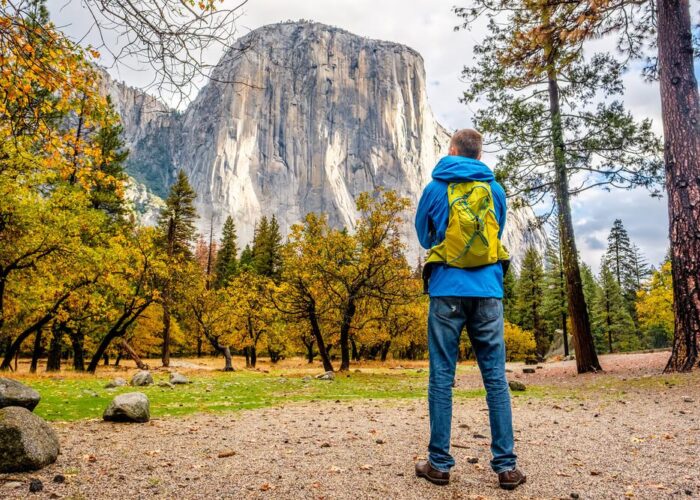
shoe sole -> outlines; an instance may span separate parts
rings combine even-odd
[[[449,484],[449,479],[439,479],[433,478],[428,475],[424,473],[416,472],[416,476],[419,478],[423,478],[432,483],[439,486],[444,486]]]
[[[527,479],[525,476],[522,480],[516,483],[499,483],[500,488],[506,490],[513,490],[515,489],[519,486],[526,483]]]

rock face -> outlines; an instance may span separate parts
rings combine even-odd
[[[58,439],[54,431],[44,420],[22,407],[7,407],[0,410],[0,472],[19,472],[37,470],[56,461],[60,448]]]
[[[330,26],[307,22],[287,22],[259,28],[237,41],[238,47],[248,47],[243,55],[235,50],[224,56],[212,74],[212,79],[185,111],[167,116],[159,105],[120,84],[111,84],[110,93],[125,121],[125,134],[131,150],[128,171],[157,195],[164,197],[178,170],[184,170],[197,193],[196,205],[200,216],[200,229],[207,231],[211,223],[218,234],[227,215],[234,216],[241,246],[252,240],[255,222],[265,215],[276,215],[283,232],[310,212],[325,212],[333,226],[352,228],[357,217],[354,201],[359,194],[380,187],[392,189],[416,203],[436,161],[447,152],[449,134],[435,119],[428,104],[423,60],[417,52],[400,44],[364,38]],[[525,236],[520,231],[533,214],[524,212],[509,219],[516,222],[506,237],[517,264]],[[407,224],[404,234],[412,261],[420,252],[412,227]],[[542,235],[529,238],[539,244]]]
[[[130,384],[133,386],[146,386],[154,384],[153,378],[149,371],[145,371],[140,371],[135,374],[132,378]]]
[[[121,378],[115,378],[105,385],[105,388],[113,388],[122,387],[127,385],[127,381],[125,379]]]
[[[150,419],[150,404],[146,394],[136,392],[134,393],[127,393],[116,396],[105,411],[102,418],[107,421],[122,422],[148,422]]]
[[[40,397],[39,393],[15,380],[0,377],[0,408],[10,407],[12,406],[25,408],[31,412],[40,402]]]

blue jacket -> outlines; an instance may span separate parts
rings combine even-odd
[[[506,196],[502,187],[495,179],[493,172],[481,161],[461,156],[447,156],[442,158],[432,172],[433,179],[424,190],[417,209],[415,225],[419,241],[422,247],[428,249],[444,240],[449,214],[447,187],[449,182],[481,181],[490,183],[494,199],[495,210],[500,227],[499,238],[501,237],[506,221]],[[500,263],[477,268],[462,269],[439,264],[434,265],[429,284],[429,293],[431,297],[449,296],[466,297],[503,298],[503,271]]]

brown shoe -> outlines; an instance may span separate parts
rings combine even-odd
[[[437,485],[447,485],[449,482],[449,472],[442,472],[435,469],[432,466],[427,460],[419,460],[415,465],[416,476],[420,478],[424,478],[430,482]]]
[[[526,483],[526,477],[519,469],[514,469],[509,471],[505,471],[498,474],[500,488],[508,490],[513,490],[522,484]]]

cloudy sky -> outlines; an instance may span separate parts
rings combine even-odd
[[[241,35],[262,25],[285,20],[310,19],[343,28],[359,35],[402,43],[416,49],[424,58],[427,76],[429,97],[432,108],[439,121],[449,129],[471,126],[472,111],[458,101],[465,86],[460,80],[461,69],[472,62],[472,48],[480,39],[484,32],[483,26],[469,31],[453,31],[459,19],[450,11],[456,0],[249,0],[238,22],[238,28]],[[667,248],[667,213],[665,200],[653,199],[643,190],[606,192],[598,190],[587,192],[573,200],[574,218],[578,243],[583,259],[596,270],[605,247],[607,235],[614,219],[620,217],[630,233],[631,239],[641,247],[650,262],[655,265],[662,260]],[[652,118],[659,134],[661,130],[658,86],[643,82],[637,71],[626,75],[626,105],[636,116]],[[73,36],[84,36],[86,15],[75,0],[66,4],[66,0],[48,0],[54,20]],[[139,73],[123,69],[116,77],[134,85],[143,85],[148,79],[147,71]],[[232,0],[225,0],[225,4],[233,5]]]

